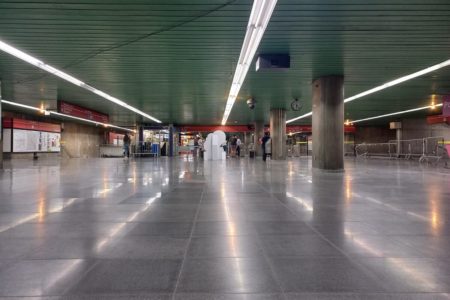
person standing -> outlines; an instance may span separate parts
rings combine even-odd
[[[130,154],[130,149],[129,149],[131,142],[131,140],[127,133],[126,133],[123,139],[123,142],[124,156],[126,156],[128,159]]]
[[[242,143],[239,137],[235,136],[236,140],[236,149],[237,157],[241,157],[240,156],[241,145]]]
[[[270,142],[270,139],[269,132],[265,132],[264,136],[261,141],[263,143],[261,143],[263,154],[263,161],[267,161],[266,160],[268,153],[266,150],[267,150],[266,143]]]
[[[231,146],[230,156],[233,157],[236,155],[237,144],[237,140],[236,136],[232,136],[230,139],[230,148]]]

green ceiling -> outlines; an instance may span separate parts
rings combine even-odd
[[[188,124],[217,124],[221,121],[233,74],[239,54],[252,4],[251,0],[161,0],[157,1],[139,0],[92,1],[40,0],[12,1],[0,1],[0,39],[58,68],[63,68],[69,73],[93,86],[121,99],[167,123]],[[246,124],[258,120],[268,121],[270,107],[288,107],[294,96],[302,99],[305,108],[300,112],[288,111],[288,119],[310,111],[311,103],[310,82],[317,76],[342,73],[345,77],[345,94],[350,96],[385,82],[443,61],[450,58],[450,1],[379,0],[365,1],[279,0],[258,52],[262,53],[288,53],[291,57],[291,69],[284,72],[255,72],[252,66],[229,119],[229,124]],[[55,108],[55,99],[62,99],[110,114],[114,123],[121,125],[132,125],[141,118],[86,91],[57,79],[0,51],[0,78],[3,84],[3,95],[5,99],[36,105],[43,99],[50,108]],[[450,67],[353,102],[346,105],[346,118],[357,119],[429,104],[430,93],[450,94]],[[251,96],[257,100],[256,110],[250,112],[244,101]]]

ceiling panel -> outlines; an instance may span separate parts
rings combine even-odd
[[[252,0],[132,1],[31,1],[25,2],[3,0],[0,4],[0,39],[21,49],[138,108],[167,123],[186,124],[220,124],[252,4]],[[252,66],[229,119],[229,123],[247,124],[256,121],[268,121],[270,108],[288,108],[292,99],[298,97],[305,104],[301,112],[288,111],[288,119],[309,112],[311,107],[311,80],[324,75],[339,74],[345,75],[345,96],[350,96],[396,78],[416,71],[450,58],[450,1],[356,1],[323,1],[279,0],[259,49],[258,53],[285,53],[291,55],[291,69],[283,72],[256,72]],[[127,125],[142,121],[140,117],[86,91],[57,79],[4,53],[0,53],[0,77],[3,83],[3,96],[8,99],[33,104],[44,102],[53,109],[57,98],[109,113],[116,124]],[[346,105],[346,118],[356,119],[428,104],[430,93],[450,94],[450,67],[356,101]],[[257,101],[256,109],[250,111],[244,101],[253,96]],[[303,119],[297,123],[311,122]]]

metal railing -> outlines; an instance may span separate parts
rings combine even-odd
[[[160,149],[158,144],[151,143],[147,142],[138,142],[138,143],[130,145],[130,155],[135,156],[133,157],[151,156],[156,157],[160,156]]]
[[[355,144],[354,141],[348,141],[344,142],[344,156],[356,156]]]
[[[444,137],[425,137],[427,138],[403,140],[391,140],[386,143],[367,143],[357,144],[355,147],[357,157],[374,157],[399,158],[409,159],[418,158],[419,162],[436,163],[447,154],[444,143]]]
[[[394,158],[396,154],[396,143],[392,143],[388,142],[389,143],[367,143],[357,144],[355,147],[356,156],[359,157],[385,157]]]

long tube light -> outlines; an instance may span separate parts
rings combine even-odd
[[[99,122],[74,116],[69,115],[53,111],[51,111],[19,103],[6,100],[2,99],[1,102],[6,104],[15,106],[23,108],[42,112],[46,115],[55,115],[73,119],[97,125],[103,126],[105,127],[118,129],[131,132],[135,132],[135,131],[131,129],[118,126],[111,124]]]
[[[445,67],[450,66],[450,59],[441,63],[434,65],[413,73],[396,79],[385,83],[381,85],[360,93],[345,99],[344,98],[344,103],[347,103],[363,97],[377,92],[385,89],[399,84],[412,79],[432,72]],[[286,121],[286,123],[290,123],[295,121],[312,115],[312,112],[292,119]]]
[[[87,84],[80,80],[62,71],[55,68],[32,56],[0,40],[0,50],[1,50],[26,62],[52,74],[62,79],[96,94],[105,99],[119,105],[144,117],[154,121],[158,123],[162,123],[161,121],[134,107],[117,98],[114,97]]]
[[[250,66],[271,17],[273,11],[278,0],[254,0],[245,36],[238,61],[230,90],[221,124],[225,125],[230,114],[239,92],[247,74]]]
[[[397,112],[380,115],[378,116],[370,117],[362,119],[351,121],[351,123],[357,123],[370,120],[388,117],[391,116],[403,114],[417,111],[429,109],[433,109],[433,108],[442,106],[444,104],[440,103],[439,104],[435,104],[427,106],[411,109]]]

